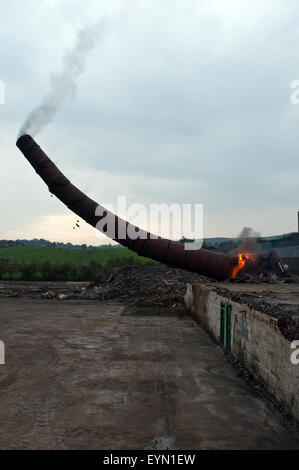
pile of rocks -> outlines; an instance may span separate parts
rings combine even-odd
[[[181,270],[159,265],[155,266],[147,265],[142,266],[126,265],[121,267],[112,269],[109,273],[104,273],[95,284],[93,283],[87,288],[82,291],[81,297],[97,300],[120,300],[129,305],[157,307],[158,306],[170,306],[174,308],[181,308],[184,304],[184,297],[187,283],[191,283],[203,281],[207,283],[207,279],[196,274]]]
[[[10,283],[2,282],[0,286],[0,297],[20,297],[39,298],[59,300],[111,300],[120,301],[128,305],[148,307],[153,308],[163,306],[174,308],[180,308],[184,307],[184,298],[187,283],[202,282],[207,283],[209,279],[190,272],[161,265],[124,265],[124,266],[113,269],[100,275],[98,281],[91,283],[67,282],[12,282]]]
[[[278,319],[278,326],[283,335],[290,341],[295,340],[299,338],[299,314],[297,309],[291,304],[275,302],[275,300],[269,300],[255,293],[243,292],[237,292],[230,290],[228,285],[228,288],[216,287],[217,294],[238,303],[242,303],[257,311]]]
[[[299,283],[299,277],[291,274],[277,274],[273,272],[269,271],[254,271],[250,272],[240,271],[236,277],[227,280],[226,283],[243,283],[254,284],[265,283],[269,284],[294,283]]]

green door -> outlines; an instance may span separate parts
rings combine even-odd
[[[221,302],[220,311],[220,338],[221,344],[222,344],[229,349],[231,348],[231,310],[232,310],[231,306],[229,302]]]
[[[220,317],[220,338],[221,344],[225,345],[225,309],[226,311],[225,303],[223,302],[221,302]]]
[[[226,347],[230,349],[231,347],[231,306],[228,302],[226,308],[226,341],[225,343]]]

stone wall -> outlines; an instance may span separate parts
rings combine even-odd
[[[195,318],[220,342],[220,317],[221,302],[228,302],[231,307],[231,342],[230,349],[233,356],[244,363],[247,369],[257,378],[262,380],[270,393],[286,407],[291,414],[299,421],[299,366],[291,363],[291,354],[295,350],[291,349],[291,342],[286,339],[278,328],[278,320],[255,310],[245,304],[237,303],[217,294],[212,287],[200,285],[188,285],[185,300],[187,307],[192,311]]]

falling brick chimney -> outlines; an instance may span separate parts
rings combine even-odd
[[[114,240],[138,254],[175,267],[185,269],[218,280],[224,280],[231,277],[234,268],[238,262],[238,257],[203,249],[191,250],[185,250],[184,245],[178,242],[155,236],[148,232],[143,232],[144,236],[139,236],[132,238],[128,235],[130,229],[130,233],[142,233],[140,229],[119,218],[108,211],[79,190],[65,177],[49,158],[40,148],[30,135],[23,135],[18,139],[17,144],[19,148],[46,184],[51,192],[71,210],[91,225],[98,228],[98,222],[103,218],[108,216],[115,224]],[[124,238],[120,229],[123,224],[126,228]],[[107,224],[101,230],[106,235]],[[97,215],[98,211],[102,215]]]

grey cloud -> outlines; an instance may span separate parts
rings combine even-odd
[[[63,108],[49,127],[39,135],[38,142],[65,168],[83,172],[104,171],[117,181],[109,194],[114,197],[118,194],[117,178],[124,177],[130,197],[142,202],[156,201],[203,202],[206,208],[206,229],[208,235],[237,234],[246,224],[263,233],[283,232],[296,225],[292,218],[299,195],[293,176],[299,172],[299,143],[297,137],[299,108],[290,104],[290,82],[299,78],[298,29],[299,12],[295,1],[258,2],[254,0],[236,2],[229,15],[220,2],[168,0],[164,1],[134,2],[127,22],[122,23],[99,43],[90,56],[86,73],[79,78],[76,97]],[[3,160],[9,146],[14,146],[13,129],[17,130],[30,108],[38,103],[47,90],[49,73],[59,69],[64,53],[70,46],[79,27],[93,21],[96,14],[113,16],[122,2],[103,2],[103,8],[94,1],[86,2],[87,7],[80,2],[37,2],[29,1],[26,7],[15,0],[3,9],[4,25],[0,32],[3,72],[10,97],[7,105],[0,107],[1,130],[0,149]],[[31,176],[26,171],[26,180],[19,182],[19,190],[27,195],[28,218],[36,209],[41,215],[50,208],[33,208],[35,196],[30,195]],[[273,206],[285,213],[280,223],[272,219]],[[92,189],[96,196],[102,197],[100,180]],[[9,158],[20,159],[19,152],[12,150]],[[22,171],[23,162],[18,159],[18,170]],[[21,16],[14,22],[16,8]],[[3,188],[9,189],[3,176]],[[5,40],[9,48],[3,46]]]

